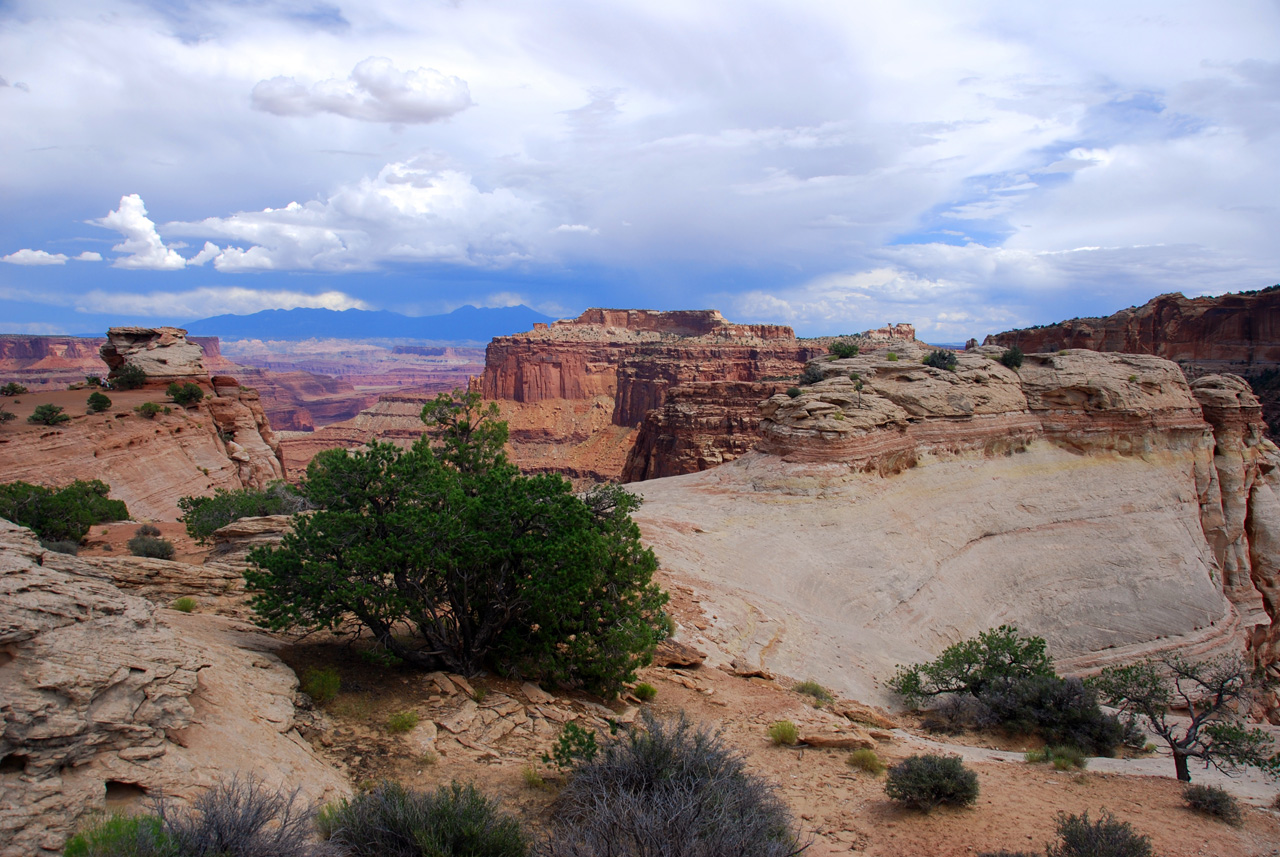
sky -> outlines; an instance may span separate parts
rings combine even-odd
[[[1280,281],[1280,2],[1018,2],[824,0],[564,0],[560,2],[395,0],[0,0],[0,333],[102,333],[109,324],[177,324],[217,314],[303,306],[390,310],[415,315],[522,303],[559,318],[596,306],[720,310],[732,321],[791,324],[800,335],[848,333],[909,321],[925,341],[958,342],[1011,328],[1115,311],[1174,290],[1192,296],[1265,288]]]

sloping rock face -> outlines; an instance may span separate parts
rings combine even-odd
[[[616,479],[621,475],[637,429],[649,411],[662,407],[671,388],[692,383],[749,384],[796,374],[807,359],[825,351],[825,345],[799,342],[787,326],[730,324],[715,310],[670,312],[592,309],[573,320],[537,326],[532,332],[494,339],[487,349],[485,371],[475,386],[486,399],[497,400],[510,423],[512,459],[527,471],[558,471],[595,479]],[[608,410],[607,423],[600,422],[601,409]],[[704,388],[703,400],[712,398]]]
[[[701,584],[704,608],[712,618],[705,641],[710,660],[756,662],[784,675],[811,676],[862,700],[886,698],[877,684],[899,664],[930,659],[950,644],[1006,621],[1047,638],[1063,669],[1085,671],[1172,647],[1196,655],[1253,648],[1259,661],[1274,669],[1275,610],[1265,600],[1277,592],[1272,554],[1278,517],[1269,475],[1276,448],[1261,437],[1246,385],[1238,379],[1203,379],[1193,391],[1176,365],[1154,357],[1089,352],[1029,356],[1018,373],[995,360],[1004,349],[985,347],[959,355],[955,373],[922,366],[925,349],[901,345],[852,359],[815,361],[828,379],[763,402],[759,450],[705,473],[632,485],[646,500],[636,517],[667,571]],[[1201,404],[1212,399],[1221,415]]]
[[[986,337],[986,344],[1008,346],[1017,345],[1026,352],[1047,352],[1067,348],[1085,348],[1098,351],[1152,354],[1180,363],[1188,377],[1232,372],[1249,380],[1261,399],[1267,423],[1272,427],[1273,437],[1280,426],[1280,350],[1280,285],[1260,291],[1189,299],[1178,293],[1158,296],[1142,306],[1124,310],[1103,318],[1080,318],[1040,327],[1014,330]]]
[[[142,598],[124,594],[90,565],[62,555],[54,565],[30,532],[0,520],[0,827],[0,856],[59,855],[65,840],[87,813],[139,805],[149,793],[185,800],[222,777],[253,772],[272,786],[301,787],[310,799],[327,799],[346,792],[343,780],[319,760],[293,728],[296,678],[271,652],[274,642],[249,628],[220,618],[161,611]]]
[[[359,393],[348,381],[303,371],[289,372],[277,372],[243,367],[235,370],[235,374],[242,382],[258,391],[264,410],[273,429],[277,431],[313,431],[317,428],[353,418],[377,401],[377,393]]]

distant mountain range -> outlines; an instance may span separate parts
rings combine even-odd
[[[387,311],[367,311],[352,309],[341,311],[312,308],[299,308],[288,310],[266,310],[246,315],[222,315],[194,321],[184,326],[191,336],[215,336],[226,340],[249,339],[296,341],[310,339],[413,339],[460,343],[486,343],[495,337],[531,330],[535,322],[549,323],[556,320],[522,305],[498,308],[479,308],[468,305],[447,314],[415,317]]]

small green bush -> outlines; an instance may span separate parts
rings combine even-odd
[[[786,394],[792,399],[796,398],[800,396],[802,392],[799,387],[791,387],[786,390]]]
[[[178,845],[164,829],[163,819],[150,815],[132,816],[113,814],[93,822],[86,828],[67,841],[63,853],[64,857],[179,857]]]
[[[185,613],[193,613],[199,604],[195,598],[188,596],[184,596],[172,601],[171,608],[177,611]]]
[[[816,681],[810,679],[798,683],[792,688],[795,692],[809,696],[815,700],[815,704],[819,706],[833,702],[835,698],[829,691]]]
[[[391,782],[383,782],[376,787],[323,809],[318,818],[321,835],[351,857],[518,857],[529,853],[529,842],[518,821],[500,811],[497,803],[488,799],[472,785],[441,786],[433,793],[410,790]]]
[[[534,764],[526,764],[521,770],[521,776],[526,787],[532,789],[542,789],[546,787],[545,780]]]
[[[966,768],[958,756],[914,755],[889,769],[885,789],[889,798],[926,813],[941,805],[968,806],[976,802],[979,792],[977,773]]]
[[[49,540],[41,539],[40,544],[46,549],[54,552],[71,555],[78,555],[79,543],[71,540]]]
[[[874,750],[867,748],[861,748],[851,752],[846,759],[846,764],[850,767],[877,776],[887,770],[884,762]]]
[[[134,408],[135,413],[147,419],[153,419],[164,410],[161,406],[153,402],[146,402],[139,405]]]
[[[0,396],[12,397],[29,392],[27,387],[16,382],[9,382],[0,388]]]
[[[135,529],[135,535],[140,536],[161,537],[161,532],[159,528],[151,524],[144,524]]]
[[[800,375],[800,383],[802,386],[815,384],[825,379],[824,371],[815,363],[809,363]]]
[[[1098,821],[1090,822],[1087,810],[1079,816],[1059,813],[1056,830],[1063,842],[1047,849],[1047,857],[1152,857],[1152,849],[1149,837],[1137,834],[1127,822],[1120,822],[1111,813],[1104,811]]]
[[[1183,791],[1183,796],[1189,807],[1197,812],[1217,818],[1233,826],[1239,826],[1243,821],[1243,814],[1237,799],[1220,787],[1199,785],[1187,785]]]
[[[93,375],[85,376],[85,384],[91,387],[98,387],[102,386],[102,380],[100,376]]]
[[[304,672],[301,683],[302,690],[318,704],[325,704],[336,698],[341,686],[341,680],[337,671],[331,668],[309,668]]]
[[[88,396],[87,405],[89,411],[95,413],[100,413],[109,409],[112,405],[111,399],[102,393],[95,391]]]
[[[897,362],[899,359],[898,355],[894,352],[891,351],[887,353],[886,358],[889,362]]]
[[[70,421],[71,417],[63,412],[64,409],[60,406],[47,403],[38,405],[27,419],[29,423],[51,426]]]
[[[408,710],[394,713],[388,717],[387,724],[388,731],[394,734],[409,732],[417,726],[419,722],[419,714],[415,711]]]
[[[632,691],[635,697],[643,702],[650,701],[655,698],[657,694],[657,690],[653,685],[646,682],[636,684]]]
[[[1015,345],[1008,348],[1000,357],[1000,362],[1006,367],[1015,370],[1019,369],[1023,365],[1024,359],[1024,354],[1018,346]]]
[[[123,501],[109,499],[110,486],[99,480],[78,480],[58,490],[19,481],[0,485],[0,516],[34,531],[40,539],[47,541],[70,541],[76,544],[86,535],[93,524],[127,519],[130,515]]]
[[[543,756],[543,763],[553,763],[563,770],[571,769],[578,765],[592,761],[597,755],[599,748],[594,731],[570,722],[565,724],[557,741],[553,746],[551,754]]]
[[[175,550],[174,545],[167,540],[150,536],[136,535],[128,540],[128,546],[133,556],[166,560],[170,560],[174,556]]]
[[[180,385],[175,381],[168,386],[166,394],[179,405],[185,407],[197,403],[203,399],[204,395],[203,389],[194,383],[186,382]]]
[[[113,389],[122,390],[130,390],[140,388],[145,384],[147,377],[144,370],[134,364],[127,364],[109,377]]]
[[[840,340],[835,340],[829,344],[828,351],[838,359],[844,359],[853,357],[857,355],[859,351],[859,347],[855,344],[842,339]]]
[[[0,407],[0,423],[4,423],[16,419],[17,415],[4,409],[3,407]]]
[[[937,369],[949,371],[955,371],[958,364],[958,359],[955,353],[949,350],[943,349],[935,349],[921,361],[923,364]]]
[[[1027,763],[1052,763],[1056,769],[1064,771],[1073,768],[1084,770],[1087,766],[1088,759],[1083,752],[1073,746],[1051,746],[1047,745],[1041,749],[1028,751],[1025,755]]]
[[[773,722],[768,729],[768,734],[773,743],[780,746],[788,746],[795,745],[799,739],[798,728],[794,722],[787,720]]]

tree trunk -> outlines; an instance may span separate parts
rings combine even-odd
[[[1175,751],[1174,755],[1175,767],[1178,780],[1184,782],[1191,782],[1188,766],[1187,756]]]

